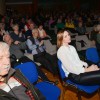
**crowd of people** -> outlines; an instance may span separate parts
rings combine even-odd
[[[89,11],[81,11],[79,12],[75,11],[71,12],[63,11],[55,11],[51,12],[40,12],[38,13],[34,16],[28,17],[30,16],[15,16],[15,14],[11,16],[7,16],[7,15],[3,16],[0,21],[0,58],[0,88],[1,93],[3,93],[9,97],[13,98],[15,98],[11,100],[17,100],[17,98],[20,98],[20,100],[32,100],[37,100],[33,90],[38,91],[40,90],[35,89],[33,85],[28,87],[23,86],[23,79],[20,80],[16,75],[21,75],[21,73],[13,69],[17,64],[16,60],[20,63],[28,62],[30,61],[36,64],[36,69],[37,67],[38,74],[43,80],[50,81],[43,71],[41,70],[41,66],[43,67],[54,75],[58,75],[58,66],[57,62],[58,58],[62,63],[63,66],[62,66],[65,73],[66,77],[70,78],[73,81],[77,83],[87,85],[87,84],[94,85],[100,84],[99,80],[100,78],[100,71],[97,65],[94,65],[88,66],[88,64],[80,59],[78,55],[77,51],[74,46],[70,45],[71,41],[71,37],[68,30],[73,31],[74,31],[80,35],[89,35],[89,40],[91,40],[93,44],[94,43],[98,50],[99,53],[100,51],[100,14],[97,10],[97,12]],[[57,47],[55,55],[54,53],[53,55],[46,51],[46,47],[44,43],[44,39],[45,41],[47,40],[51,43],[52,43],[52,39],[56,37],[57,35],[57,41],[55,38],[54,43],[56,44],[57,42]],[[13,94],[11,90],[16,86],[16,85],[11,89],[8,85],[12,83],[18,83],[18,88]],[[31,59],[24,55],[26,51],[33,56],[34,59]],[[88,27],[93,27],[93,29],[89,34],[86,29]],[[45,100],[45,97],[40,93],[42,97],[40,100]],[[20,95],[18,94],[17,96],[17,92],[22,91],[23,89],[23,91]],[[42,65],[40,66],[37,65],[36,62],[38,62]],[[9,88],[7,91],[6,89],[5,91],[5,87]],[[26,92],[27,91],[27,92],[30,95],[26,95]],[[29,84],[26,80],[25,83]],[[10,83],[6,84],[5,85],[5,82]],[[27,90],[28,88],[29,90],[28,92]]]

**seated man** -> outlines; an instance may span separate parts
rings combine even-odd
[[[13,43],[13,39],[11,38],[9,34],[5,34],[7,35],[4,35],[3,39],[5,43],[6,42],[10,47],[9,50],[10,48],[11,62],[11,66],[13,67],[17,65],[16,59],[17,60],[18,58],[19,62],[18,63],[30,62],[30,61],[34,63],[32,60],[25,56],[24,57],[24,53],[20,50],[24,49],[23,50],[27,49],[25,48],[27,47],[20,44],[17,45]],[[49,81],[49,79],[47,77],[40,68],[36,65],[37,67],[36,66],[38,73],[38,75],[44,80]]]
[[[57,60],[51,55],[46,52],[44,45],[43,40],[42,41],[39,37],[39,32],[37,28],[34,28],[34,30],[32,30],[32,36],[34,37],[30,37],[29,40],[28,38],[26,43],[29,49],[29,51],[30,49],[32,53],[34,57],[34,59],[35,61],[41,63],[43,66],[44,67],[54,74],[57,74]]]
[[[10,35],[8,34],[7,34],[3,36],[4,43],[5,41],[10,47],[10,55],[15,55],[17,59],[19,59],[24,56],[24,52],[21,51],[27,49],[27,46],[26,45],[18,44],[14,44],[14,42]],[[13,60],[14,59],[11,59],[11,63]]]
[[[39,90],[37,89],[32,85],[27,80],[22,74],[19,70],[15,70],[11,68],[10,59],[9,45],[3,42],[0,42],[0,100],[45,100],[45,97],[41,94]]]

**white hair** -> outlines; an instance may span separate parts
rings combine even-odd
[[[33,34],[35,31],[38,31],[38,28],[34,28],[32,31]]]
[[[4,42],[0,42],[0,51],[2,51],[2,52],[6,50],[9,50],[9,45],[8,44]]]

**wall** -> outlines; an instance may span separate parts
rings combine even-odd
[[[100,0],[32,0],[33,2],[32,4],[32,1],[30,5],[29,3],[27,4],[12,4],[14,5],[11,4],[6,6],[12,8],[23,14],[25,14],[32,15],[34,12],[35,14],[38,9],[39,8],[49,10],[47,9],[52,10],[56,9],[60,10],[63,9],[61,10],[65,9],[64,10],[68,9],[67,10],[81,9],[79,8],[88,9],[94,9],[92,10],[99,9],[100,11],[100,5],[99,7],[100,1]],[[4,0],[0,0],[0,2],[2,1]]]
[[[7,5],[7,8],[11,8],[17,11],[22,14],[27,15],[25,14],[30,15],[31,15],[33,11],[32,7],[33,9],[33,5],[31,4],[14,4],[12,5]]]
[[[0,0],[0,15],[4,15],[5,13],[6,6],[5,5],[5,0]]]

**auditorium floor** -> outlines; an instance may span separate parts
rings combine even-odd
[[[65,95],[63,97],[63,93],[62,92],[61,95],[60,100],[74,100],[78,100],[77,97],[75,90],[70,89],[72,90],[68,89],[66,89]],[[56,80],[58,80],[59,82],[58,86],[61,90],[63,92],[63,88],[61,84],[59,77],[57,75],[54,79],[54,77],[51,73],[44,69],[43,70],[46,74],[49,79],[53,81]],[[99,96],[97,92],[91,95],[82,94],[82,100],[99,100]],[[64,97],[64,99],[62,98]]]

